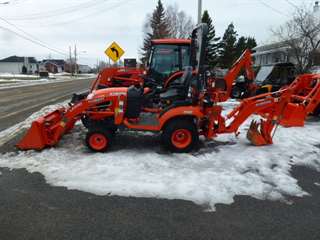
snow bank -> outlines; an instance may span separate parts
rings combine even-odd
[[[26,79],[19,79],[18,77],[11,79],[1,79],[1,74],[0,77],[0,90],[3,89],[7,89],[21,87],[38,85],[42,84],[55,83],[62,82],[75,81],[83,79],[91,78],[95,78],[97,76],[94,74],[88,74],[78,75],[76,78],[71,76],[61,75],[55,74],[51,74],[50,78]]]
[[[286,195],[301,197],[308,194],[297,185],[297,180],[290,175],[290,170],[293,165],[303,165],[319,169],[320,165],[320,122],[308,122],[305,128],[279,128],[274,139],[275,144],[271,146],[259,147],[251,146],[245,138],[245,131],[248,127],[249,121],[242,127],[242,134],[237,138],[232,135],[222,135],[213,141],[205,143],[201,149],[191,154],[171,154],[164,151],[159,145],[158,135],[152,134],[129,132],[121,133],[112,151],[103,154],[89,152],[83,144],[85,132],[81,125],[77,125],[75,130],[70,134],[65,136],[57,148],[48,149],[41,152],[29,151],[0,155],[0,167],[25,168],[29,171],[42,173],[49,184],[90,192],[99,195],[112,195],[161,198],[190,200],[198,204],[209,205],[213,210],[216,203],[231,204],[235,195],[247,195],[260,199],[283,200]],[[230,102],[223,105],[227,108],[233,107],[236,103]]]

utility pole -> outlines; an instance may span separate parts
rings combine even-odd
[[[202,14],[202,0],[198,0],[198,24],[202,23],[201,22]]]
[[[73,70],[72,57],[72,53],[71,46],[69,46],[69,70],[72,76],[73,76]]]
[[[78,72],[77,59],[77,48],[76,44],[74,50],[75,64],[75,73],[77,76]]]

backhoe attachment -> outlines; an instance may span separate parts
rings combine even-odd
[[[266,120],[261,120],[259,124],[256,120],[252,120],[250,127],[247,133],[247,138],[253,145],[258,146],[269,145],[273,143],[271,134],[274,127],[274,126],[270,121]]]

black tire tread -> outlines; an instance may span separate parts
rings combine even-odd
[[[182,118],[182,119],[177,118],[179,119],[174,119],[169,122],[165,127],[163,130],[162,135],[162,143],[169,151],[179,153],[189,152],[193,150],[198,143],[199,139],[199,137],[197,129],[192,119],[186,119]],[[171,136],[173,132],[178,129],[186,129],[190,131],[192,135],[192,139],[191,144],[187,147],[183,149],[176,148],[171,142]]]

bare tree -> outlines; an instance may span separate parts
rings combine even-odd
[[[192,17],[187,15],[184,11],[180,10],[179,9],[177,4],[173,5],[171,5],[167,6],[166,14],[168,23],[170,27],[170,37],[175,38],[186,38],[190,37],[190,35],[195,24],[194,23]]]
[[[273,30],[274,35],[281,41],[287,45],[292,53],[294,57],[297,62],[298,71],[301,73],[306,72],[314,63],[316,56],[319,55],[320,35],[320,16],[309,8],[305,6],[297,8],[291,20],[290,20],[275,30]]]

